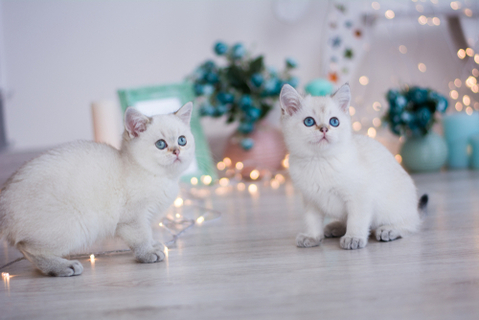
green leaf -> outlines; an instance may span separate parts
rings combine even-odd
[[[250,62],[249,69],[249,76],[253,75],[253,74],[261,72],[264,68],[263,60],[263,56],[260,56]]]

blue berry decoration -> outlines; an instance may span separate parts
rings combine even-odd
[[[256,87],[260,87],[263,83],[264,79],[262,75],[260,73],[256,73],[251,76],[251,80],[252,84]]]
[[[215,44],[214,48],[214,52],[218,55],[224,55],[228,50],[228,46],[223,42],[219,41]]]
[[[295,59],[291,58],[287,58],[286,61],[286,66],[289,68],[296,68],[298,65],[297,61]]]
[[[438,93],[430,89],[422,88],[414,86],[414,87],[404,89],[400,91],[395,89],[389,90],[386,96],[389,103],[389,109],[383,119],[389,123],[391,131],[396,135],[421,136],[427,134],[430,130],[435,122],[434,115],[437,112],[444,113],[448,105],[447,99]]]
[[[241,145],[243,149],[247,151],[251,149],[254,145],[254,142],[252,138],[245,138],[241,140]]]
[[[233,45],[231,56],[232,54],[232,58],[236,59],[240,59],[245,55],[246,51],[245,47],[240,43]]]

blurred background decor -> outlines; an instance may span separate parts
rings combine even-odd
[[[287,83],[296,88],[299,82],[298,78],[292,75],[291,71],[297,67],[297,62],[291,58],[286,58],[283,70],[279,71],[275,68],[266,66],[263,55],[253,56],[240,42],[232,45],[219,41],[215,43],[213,48],[216,55],[224,60],[219,63],[209,60],[201,64],[190,77],[194,84],[195,92],[202,116],[219,117],[224,117],[227,123],[239,123],[236,132],[229,137],[223,156],[230,158],[233,162],[244,162],[246,175],[253,169],[263,168],[269,170],[278,170],[281,166],[281,161],[285,158],[286,151],[280,131],[265,120],[271,110],[278,107],[277,103],[282,86]]]
[[[470,144],[476,140],[470,140],[477,134],[479,134],[479,113],[475,112],[468,114],[464,112],[458,112],[453,114],[449,115],[444,118],[444,127],[445,135],[449,150],[448,163],[448,167],[452,169],[465,169],[472,165],[471,160],[472,148],[476,145],[475,149],[477,149],[477,143]],[[479,151],[475,150],[475,154]]]
[[[392,89],[388,91],[387,98],[389,105],[389,109],[383,119],[387,122],[391,130],[395,135],[404,136],[406,140],[402,146],[400,153],[403,164],[409,171],[437,171],[445,164],[447,157],[447,146],[443,138],[437,134],[431,131],[433,125],[437,120],[435,115],[444,113],[448,106],[448,102],[445,97],[430,89],[415,87],[406,87],[401,90]]]

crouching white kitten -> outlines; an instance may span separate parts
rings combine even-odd
[[[0,233],[43,273],[54,276],[70,276],[82,274],[83,268],[79,261],[70,261],[63,257],[88,246],[98,239],[116,235],[123,239],[133,252],[137,260],[145,263],[158,262],[164,259],[163,246],[153,240],[150,222],[152,215],[164,212],[173,202],[179,190],[178,180],[182,172],[187,169],[194,156],[195,143],[189,125],[193,105],[190,101],[174,114],[147,117],[132,108],[127,109],[125,116],[125,130],[121,150],[102,144],[84,141],[70,143],[49,151],[25,164],[8,180],[0,195]]]
[[[298,234],[296,241],[297,247],[310,247],[319,245],[324,237],[341,237],[340,246],[344,249],[359,249],[367,245],[370,230],[373,230],[377,240],[384,241],[394,240],[419,229],[420,219],[415,185],[410,177],[398,163],[389,151],[378,142],[368,137],[352,133],[349,111],[350,95],[350,86],[346,84],[331,96],[317,97],[308,96],[303,98],[289,84],[283,87],[280,96],[282,111],[282,127],[286,144],[289,150],[290,175],[295,185],[302,193],[305,205],[307,232]],[[427,195],[423,195],[419,204],[420,209],[427,205]],[[336,220],[323,228],[323,221],[326,216]]]

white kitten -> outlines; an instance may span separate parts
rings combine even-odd
[[[368,137],[352,133],[349,111],[350,95],[349,84],[344,84],[334,95],[323,97],[302,97],[289,84],[283,87],[280,96],[282,111],[282,127],[286,143],[290,153],[289,161],[291,177],[295,185],[302,193],[304,200],[306,215],[307,232],[298,234],[296,241],[297,247],[309,247],[319,245],[324,237],[341,237],[340,246],[345,249],[357,249],[366,246],[370,230],[374,230],[377,240],[386,241],[394,240],[418,229],[420,224],[420,219],[415,185],[410,177],[398,163],[389,151],[378,142]],[[335,221],[323,227],[324,216],[332,217]],[[422,196],[420,206],[424,207],[427,202],[427,196]]]
[[[121,237],[131,249],[139,262],[158,262],[164,259],[163,246],[152,239],[151,215],[164,212],[174,200],[179,190],[178,181],[182,172],[187,169],[194,156],[195,143],[189,125],[193,104],[188,103],[174,114],[147,117],[132,108],[127,109],[125,116],[125,129],[121,151],[104,144],[82,141],[67,144],[49,151],[27,163],[8,180],[0,195],[0,233],[43,273],[55,276],[69,276],[82,274],[83,268],[80,262],[67,260],[63,258],[71,253],[91,245],[95,240],[115,235]]]

